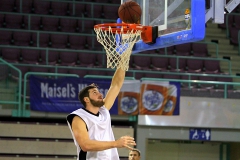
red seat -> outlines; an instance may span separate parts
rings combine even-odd
[[[38,64],[39,62],[40,56],[40,52],[39,50],[27,49],[22,49],[21,51],[22,61],[23,63]]]
[[[78,53],[76,52],[60,52],[59,57],[61,63],[59,64],[69,66],[73,66],[77,63],[78,57]]]

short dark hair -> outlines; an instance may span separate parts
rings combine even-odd
[[[98,86],[96,84],[92,83],[93,84],[89,85],[81,90],[78,95],[78,98],[83,105],[85,108],[86,106],[86,102],[84,101],[84,97],[89,97],[89,89],[98,88]]]
[[[135,148],[134,148],[129,152],[134,151],[138,152],[138,155],[141,156],[141,154],[140,150],[139,150]]]

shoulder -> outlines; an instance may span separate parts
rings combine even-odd
[[[67,114],[67,118],[66,118],[68,122],[72,125],[72,120],[73,122],[74,117],[81,117],[81,115],[85,112],[83,109],[79,109],[74,111],[68,115]]]
[[[109,110],[104,106],[102,106],[101,108],[100,106],[99,112],[108,112],[109,114]]]

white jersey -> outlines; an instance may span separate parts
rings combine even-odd
[[[83,109],[79,109],[71,113],[70,115],[76,115],[83,119],[86,124],[89,136],[91,140],[106,141],[114,141],[115,139],[112,131],[111,124],[111,119],[109,111],[103,106],[104,107],[100,107],[99,114],[98,116],[91,113]],[[90,151],[86,153],[86,160],[119,160],[119,156],[118,153],[117,148],[111,148],[113,149],[109,149],[101,151]],[[68,125],[72,134],[74,141],[75,144],[77,148],[78,156],[78,160],[80,159],[80,155],[81,149],[74,136],[72,131],[70,122],[68,120]]]

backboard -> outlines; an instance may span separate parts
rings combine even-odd
[[[141,6],[142,10],[141,24],[145,26],[158,26],[158,38],[156,39],[156,43],[152,44],[147,44],[140,40],[134,45],[132,53],[137,53],[143,51],[157,49],[179,44],[191,42],[198,41],[203,39],[205,35],[205,0],[134,0]],[[126,1],[128,0],[122,0],[122,3]]]

